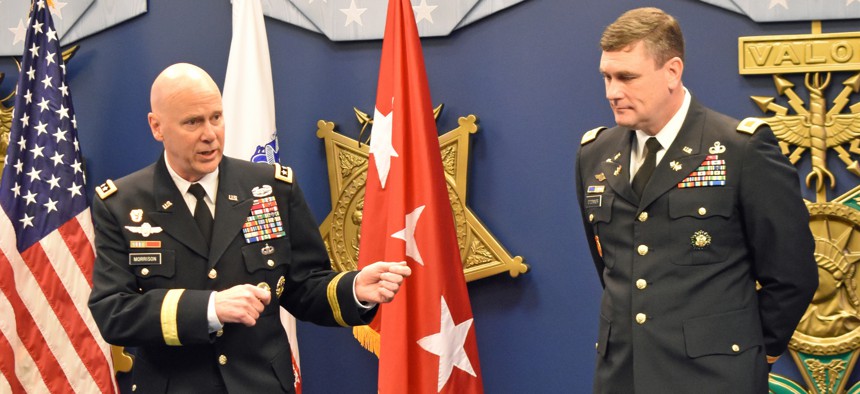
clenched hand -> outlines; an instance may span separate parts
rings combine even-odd
[[[407,266],[405,262],[376,262],[366,267],[360,271],[355,280],[355,293],[359,301],[367,303],[385,303],[390,302],[398,291],[405,278],[411,275],[411,269]]]
[[[249,326],[254,326],[265,306],[268,305],[271,299],[271,292],[249,284],[243,284],[232,287],[226,290],[215,293],[215,309],[217,317],[222,324],[227,323],[239,323]]]

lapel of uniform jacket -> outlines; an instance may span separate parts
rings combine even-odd
[[[237,235],[249,214],[253,200],[247,188],[243,188],[238,180],[243,174],[235,174],[231,165],[233,159],[223,156],[219,171],[219,184],[217,193],[213,236],[208,259],[209,268],[214,267]]]
[[[164,231],[199,255],[204,257],[208,256],[208,247],[181,193],[177,188],[168,171],[163,154],[155,167],[153,183],[155,211],[149,215]]]
[[[649,182],[645,188],[639,206],[643,209],[669,190],[676,187],[685,178],[699,166],[706,157],[707,152],[701,152],[702,137],[706,123],[704,108],[692,97],[690,106],[685,120],[677,136],[656,168]]]
[[[610,156],[604,159],[600,166],[607,181],[607,182],[614,191],[616,195],[637,206],[639,199],[631,188],[629,174],[630,158],[633,138],[631,130],[622,129],[612,137],[619,139],[616,144],[609,144],[610,146],[617,145],[617,149],[605,153]]]

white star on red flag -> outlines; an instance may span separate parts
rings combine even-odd
[[[473,322],[471,318],[456,325],[443,295],[441,301],[441,319],[439,332],[420,339],[418,343],[422,348],[439,357],[438,384],[437,389],[440,393],[442,389],[448,381],[455,366],[471,375],[476,376],[464,347],[465,342]]]
[[[398,157],[398,153],[394,149],[392,145],[392,134],[393,110],[384,116],[378,109],[375,109],[374,122],[371,131],[372,138],[370,144],[370,154],[374,156],[380,183],[383,189],[385,187],[391,164],[391,157]]]
[[[406,227],[391,236],[395,238],[403,240],[406,242],[406,256],[413,258],[417,262],[422,265],[424,265],[424,261],[421,257],[415,238],[415,233],[418,221],[425,207],[423,205],[406,215],[405,222],[406,220]]]

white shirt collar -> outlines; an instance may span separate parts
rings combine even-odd
[[[173,170],[167,156],[165,151],[164,157],[166,166],[169,173],[178,190],[184,195],[187,194],[188,189],[192,183],[200,183],[206,193],[208,198],[214,203],[218,185],[218,178],[219,170],[218,166],[214,171],[203,176],[201,179],[196,182],[191,182],[186,180]]]

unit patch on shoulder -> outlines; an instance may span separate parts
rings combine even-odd
[[[584,134],[581,141],[581,145],[584,145],[594,140],[597,136],[599,132],[606,129],[606,127],[598,127],[591,130],[590,130]]]
[[[275,163],[275,178],[284,182],[291,184],[293,181],[293,173],[290,167],[286,166],[282,166],[279,164]]]
[[[105,199],[117,191],[118,189],[112,181],[109,178],[106,182],[96,187],[95,190],[100,198],[100,199],[104,200]]]
[[[749,134],[754,134],[757,129],[761,126],[766,124],[766,122],[759,118],[752,117],[748,117],[740,122],[737,127],[737,131]]]

